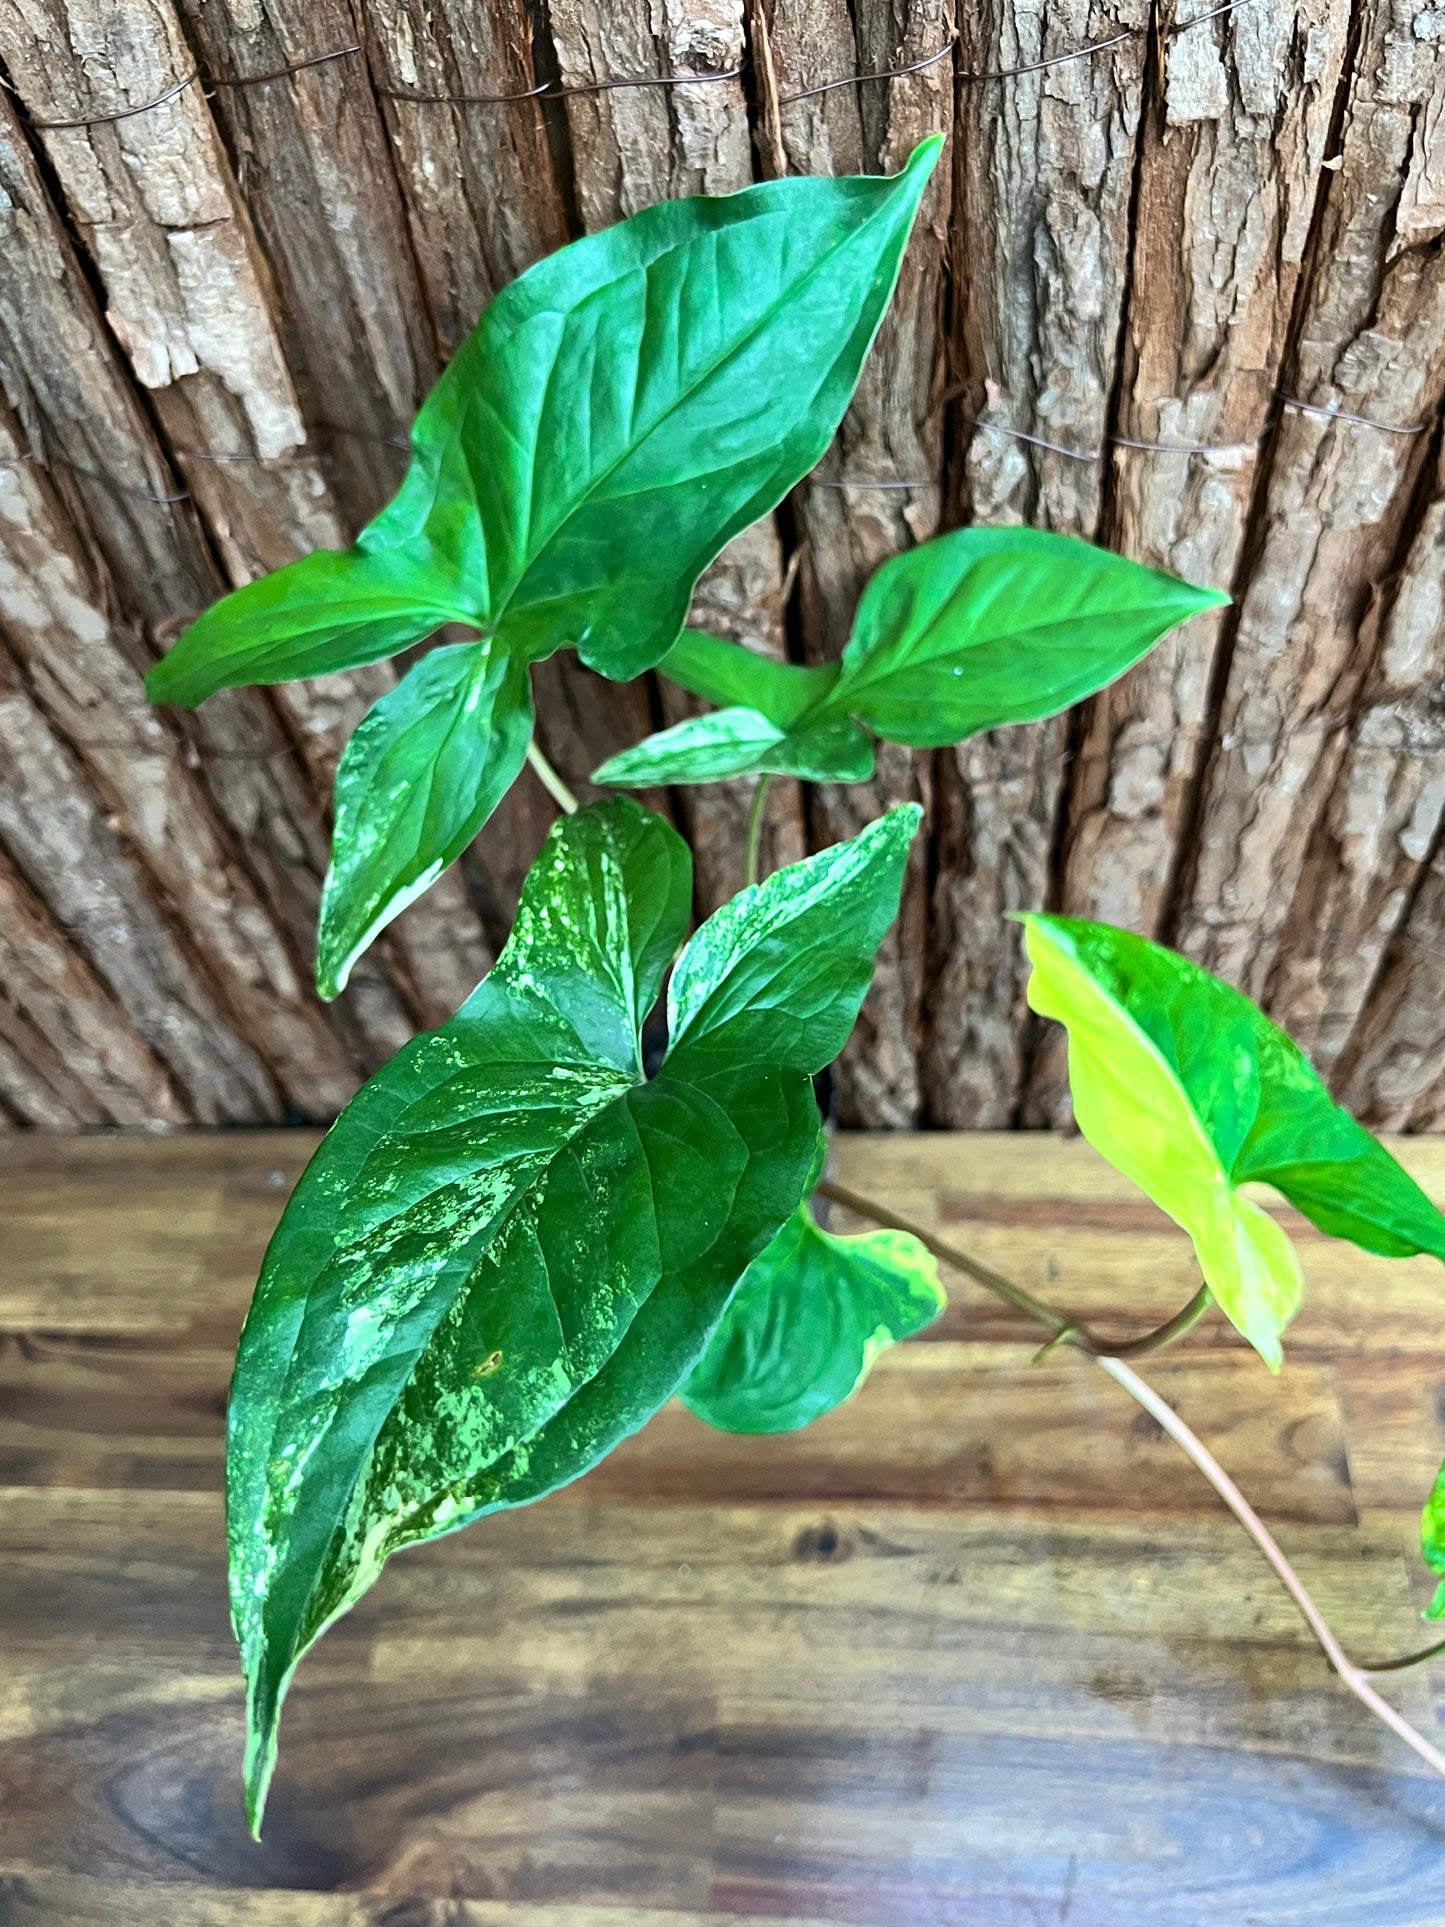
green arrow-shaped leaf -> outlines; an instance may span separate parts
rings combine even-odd
[[[606,764],[593,780],[618,785],[706,781],[747,771],[842,783],[871,775],[874,755],[862,725],[885,739],[920,748],[957,743],[981,731],[1054,714],[1117,679],[1177,623],[1229,599],[1220,592],[1199,588],[1076,539],[1031,530],[977,528],[937,537],[883,565],[864,591],[842,663],[811,669],[770,661],[739,645],[686,630],[658,667],[688,690],[732,707],[657,735]]]
[[[1238,1188],[1251,1180],[1270,1184],[1322,1231],[1394,1257],[1426,1252],[1445,1260],[1445,1218],[1382,1145],[1335,1103],[1297,1046],[1240,993],[1165,947],[1108,926],[1052,916],[1023,917],[1032,972],[1027,994],[1033,1010],[1068,1025],[1070,1082],[1078,1125],[1087,1139],[1190,1233],[1205,1281],[1224,1312],[1275,1370],[1281,1361],[1280,1335],[1303,1295],[1299,1264],[1286,1233]]]
[[[696,578],[732,536],[767,512],[821,457],[841,419],[890,295],[917,205],[942,143],[925,140],[898,177],[784,178],[728,196],[664,202],[542,260],[499,294],[444,373],[414,424],[412,465],[398,495],[344,554],[309,558],[229,596],[195,622],[147,680],[152,700],[193,704],[224,686],[307,676],[377,660],[454,618],[497,635],[512,654],[534,661],[570,644],[600,673],[625,680],[656,662],[679,635]]]
[[[889,1230],[844,1237],[822,1231],[805,1203],[747,1269],[699,1364],[683,1386],[682,1399],[705,1423],[732,1433],[775,1433],[801,1428],[834,1408],[859,1389],[876,1357],[889,1346],[920,1331],[940,1314],[946,1302],[934,1260],[914,1236]]]
[[[355,1098],[309,1165],[270,1246],[239,1350],[229,1418],[228,1485],[233,1613],[248,1681],[248,1806],[259,1825],[283,1692],[304,1649],[371,1584],[389,1553],[503,1506],[522,1504],[577,1476],[654,1411],[696,1363],[742,1272],[795,1208],[810,1171],[819,1123],[809,1077],[840,1049],[857,1013],[877,945],[894,914],[917,810],[895,811],[854,840],[777,874],[716,914],[690,941],[673,975],[670,1053],[656,1078],[643,1077],[639,1031],[687,923],[691,869],[684,844],[662,821],[621,798],[560,822],[529,875],[512,935],[496,966],[452,1021],[406,1047]]]
[[[940,747],[1002,725],[1035,720],[1058,712],[1116,679],[1172,628],[1195,613],[1228,602],[1226,594],[1188,584],[1083,541],[1033,530],[970,528],[936,538],[886,563],[869,582],[859,606],[840,677],[825,706],[851,715],[888,740],[915,747]]]
[[[352,966],[377,933],[421,893],[470,843],[505,794],[524,761],[534,722],[528,671],[489,641],[435,649],[374,705],[353,735],[338,766],[332,860],[322,896],[318,949],[318,988],[323,998],[334,998],[345,985]]]

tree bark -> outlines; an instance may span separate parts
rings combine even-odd
[[[1011,79],[968,80],[961,94],[958,327],[962,396],[962,483],[968,520],[989,524],[1028,524],[1090,539],[1100,533],[1106,465],[1101,452],[1109,424],[1130,258],[1130,208],[1145,76],[1146,0],[1093,5],[1054,0],[1033,14],[993,0],[965,16],[960,45],[960,72],[977,76],[1059,60]],[[1070,724],[1064,718],[978,738],[938,757],[940,861],[932,908],[927,1066],[930,1116],[944,1124],[996,1129],[1016,1120],[1028,1071],[1022,946],[1007,913],[1054,901],[1053,853],[1069,761]],[[1080,58],[1058,58],[1123,33],[1122,43]]]
[[[1178,0],[985,0],[955,15],[939,0],[201,0],[0,0],[0,371],[0,970],[0,1129],[150,1127],[329,1114],[363,1073],[461,1001],[496,954],[556,805],[527,770],[462,863],[386,932],[328,1013],[308,982],[336,764],[355,724],[406,663],[215,698],[193,713],[146,709],[139,677],[193,615],[235,583],[353,533],[395,486],[415,405],[496,292],[539,256],[668,195],[726,192],[783,172],[892,171],[929,130],[950,133],[889,313],[835,447],[779,513],[739,538],[698,586],[691,619],[777,657],[835,658],[870,574],[892,554],[959,520],[1029,524],[1087,536],[1235,595],[1076,715],[921,756],[885,748],[871,785],[772,789],[763,858],[771,867],[850,834],[896,799],[928,805],[896,926],[843,1070],[839,1115],[850,1124],[1063,1124],[1069,1113],[1060,1037],[1026,1018],[1014,909],[1046,905],[1164,936],[1258,996],[1372,1122],[1445,1128],[1445,857],[1445,588],[1445,49],[1425,0]],[[657,679],[609,685],[564,653],[535,671],[540,745],[581,796],[598,762],[700,706]],[[690,834],[703,913],[739,886],[751,783],[647,795]]]
[[[842,653],[862,588],[878,565],[939,527],[943,481],[943,295],[951,198],[952,152],[944,150],[924,198],[894,296],[831,454],[792,497],[801,553],[799,578],[804,645],[812,661],[834,660]],[[864,79],[916,63],[949,48],[955,24],[947,0],[903,8],[882,0],[863,0],[851,10],[840,0],[758,0],[753,13],[755,43],[765,41],[769,56],[762,75],[764,123],[776,129],[764,157],[793,173],[895,172],[926,134],[952,130],[952,57],[895,78]],[[910,857],[899,922],[885,939],[862,1018],[840,1064],[839,1116],[846,1124],[907,1126],[923,1118],[922,1006],[927,905],[927,838],[921,835]],[[893,803],[931,800],[930,760],[885,747],[872,783],[852,786],[817,785],[808,802],[809,830],[813,842],[827,845],[851,835]],[[852,76],[855,84],[810,90]]]
[[[1338,156],[1326,196],[1289,381],[1309,411],[1285,404],[1272,442],[1250,578],[1242,596],[1217,739],[1202,792],[1197,845],[1176,925],[1182,948],[1256,997],[1267,995],[1290,924],[1305,856],[1346,756],[1349,726],[1370,668],[1367,610],[1401,560],[1412,496],[1429,455],[1429,434],[1393,432],[1433,422],[1445,384],[1445,258],[1433,244],[1445,224],[1437,148],[1419,137],[1445,80],[1445,61],[1423,6],[1376,0],[1365,11]],[[1318,937],[1295,928],[1291,949],[1318,955]],[[1328,418],[1336,408],[1384,426]]]
[[[1420,873],[1445,819],[1445,464],[1436,465],[1433,491],[1398,578],[1367,613],[1361,647],[1372,663],[1332,791],[1314,831],[1281,945],[1271,1000],[1273,1011],[1327,1075],[1333,1072],[1361,1019],[1391,939],[1421,880]],[[1445,1001],[1436,1000],[1435,1050],[1445,1061]],[[1405,927],[1429,912],[1417,902]],[[1370,1023],[1380,1037],[1378,1011]]]

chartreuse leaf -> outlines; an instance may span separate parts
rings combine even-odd
[[[695,579],[732,536],[769,510],[822,456],[845,409],[890,295],[921,195],[942,143],[923,141],[899,176],[778,179],[731,196],[663,202],[545,258],[499,293],[440,379],[413,426],[411,468],[398,494],[344,554],[308,558],[223,600],[191,626],[147,681],[153,700],[193,704],[223,686],[300,677],[361,664],[395,652],[453,618],[497,636],[509,652],[529,661],[574,644],[588,666],[623,680],[655,663],[679,635]]]
[[[932,1255],[911,1235],[889,1230],[839,1237],[821,1229],[804,1203],[745,1273],[700,1362],[681,1390],[684,1403],[707,1424],[734,1433],[771,1433],[799,1429],[831,1410],[859,1388],[879,1353],[930,1324],[946,1303]]]
[[[1427,1565],[1441,1580],[1424,1617],[1437,1621],[1445,1616],[1445,1466],[1441,1467],[1422,1514],[1421,1529],[1422,1552]]]
[[[871,773],[873,757],[864,729],[905,746],[940,747],[999,726],[1052,715],[1115,680],[1180,621],[1229,599],[1078,540],[1031,530],[974,528],[934,538],[884,564],[864,591],[841,665],[812,670],[771,662],[740,646],[687,631],[660,664],[660,671],[693,692],[738,706],[661,733],[603,766],[593,780],[618,785],[704,781],[748,771],[832,781],[858,781]],[[704,742],[718,746],[712,757],[701,755]]]
[[[409,1044],[354,1099],[308,1166],[270,1246],[239,1349],[229,1417],[228,1496],[233,1614],[248,1682],[247,1802],[257,1826],[273,1762],[280,1703],[301,1653],[373,1582],[389,1553],[573,1480],[663,1403],[696,1363],[741,1274],[796,1208],[811,1169],[819,1124],[809,1076],[840,1050],[857,1013],[876,947],[895,912],[916,810],[895,811],[852,841],[778,873],[702,926],[679,960],[670,1051],[657,1077],[644,1078],[639,1033],[688,922],[691,882],[687,848],[661,819],[620,798],[562,820],[529,874],[512,935],[492,972],[448,1025]]]
[[[1275,1370],[1281,1361],[1280,1336],[1302,1297],[1302,1276],[1289,1237],[1238,1188],[1252,1180],[1270,1184],[1318,1228],[1370,1251],[1394,1256],[1428,1253],[1445,1260],[1445,1218],[1383,1146],[1334,1102],[1298,1047],[1241,994],[1175,952],[1109,926],[1050,916],[1023,917],[1032,972],[1027,995],[1034,1010],[1068,1025],[1070,1081],[1077,1121],[1085,1137],[1191,1234],[1205,1281],[1223,1310]]]
[[[523,763],[532,732],[533,712],[527,669],[489,641],[435,649],[374,705],[353,735],[338,766],[332,860],[322,895],[318,950],[318,989],[324,998],[334,998],[345,986],[351,967],[379,931],[423,892],[468,845],[500,801]]]

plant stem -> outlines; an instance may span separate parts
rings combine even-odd
[[[549,793],[566,814],[575,814],[579,806],[577,797],[564,782],[532,738],[526,753],[527,760]]]
[[[887,1228],[911,1234],[937,1258],[973,1279],[1005,1301],[1047,1327],[1058,1337],[1067,1335],[1072,1343],[1079,1328],[1068,1318],[1008,1279],[977,1262],[967,1254],[935,1238],[920,1225],[891,1213],[871,1200],[831,1180],[823,1180],[815,1188],[823,1196]]]
[[[1317,1606],[1274,1539],[1237,1486],[1192,1431],[1163,1399],[1122,1361],[1102,1357],[1095,1362],[1121,1385],[1183,1450],[1256,1543],[1295,1603],[1335,1671],[1350,1691],[1438,1773],[1445,1778],[1445,1757],[1369,1684],[1365,1669],[1351,1663]]]
[[[1155,1349],[1191,1328],[1209,1301],[1205,1290],[1157,1331],[1112,1353],[1104,1352],[1082,1327],[1016,1284],[928,1233],[925,1229],[841,1185],[826,1180],[816,1187],[823,1195],[878,1224],[912,1234],[937,1257],[1050,1329],[1054,1342],[1067,1342],[1082,1350],[1138,1402],[1186,1454],[1258,1546],[1296,1604],[1328,1660],[1349,1690],[1437,1773],[1445,1778],[1445,1757],[1369,1684],[1368,1673],[1404,1668],[1445,1649],[1445,1644],[1370,1669],[1351,1662],[1278,1544],[1228,1474],[1176,1412],[1117,1355],[1124,1350]]]
[[[1387,1661],[1360,1663],[1357,1668],[1360,1673],[1371,1676],[1396,1671],[1401,1671],[1430,1660],[1445,1653],[1445,1641],[1440,1641],[1422,1650]]]
[[[1189,1303],[1164,1324],[1138,1338],[1112,1345],[1010,1280],[984,1266],[959,1249],[943,1242],[912,1221],[895,1216],[874,1202],[832,1181],[821,1181],[816,1188],[822,1195],[880,1224],[915,1236],[936,1258],[977,1281],[993,1293],[1051,1330],[1054,1344],[1068,1344],[1092,1357],[1132,1357],[1158,1350],[1189,1332],[1213,1302],[1207,1287],[1201,1287]]]
[[[764,774],[757,778],[747,825],[745,884],[750,887],[759,881],[759,864],[762,834],[771,779],[770,775]]]

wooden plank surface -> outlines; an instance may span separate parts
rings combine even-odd
[[[886,1355],[860,1398],[803,1434],[770,1441],[720,1437],[674,1406],[590,1477],[548,1502],[405,1555],[305,1663],[292,1697],[265,1845],[248,1843],[239,1814],[241,1695],[226,1615],[220,1492],[224,1397],[232,1347],[263,1244],[315,1138],[269,1131],[165,1139],[11,1137],[0,1182],[0,1914],[5,1927],[704,1927],[704,1923],[1126,1927],[1298,1922],[1393,1927],[1444,1923],[1445,1791],[1337,1685],[1251,1545],[1153,1425],[1082,1360],[1031,1367],[1032,1333],[963,1283],[927,1339]],[[1214,1321],[1146,1374],[1204,1435],[1268,1517],[1352,1652],[1376,1657],[1417,1644],[1428,1581],[1413,1547],[1416,1510],[1445,1446],[1445,1355],[1438,1267],[1377,1261],[1304,1233],[1309,1295],[1278,1381]],[[842,1139],[839,1173],[1109,1330],[1141,1329],[1193,1289],[1183,1238],[1076,1139],[899,1135]],[[1420,1672],[1390,1683],[1396,1703],[1438,1738],[1445,1707]],[[1399,1152],[1434,1195],[1445,1197],[1445,1143],[1412,1139]]]

